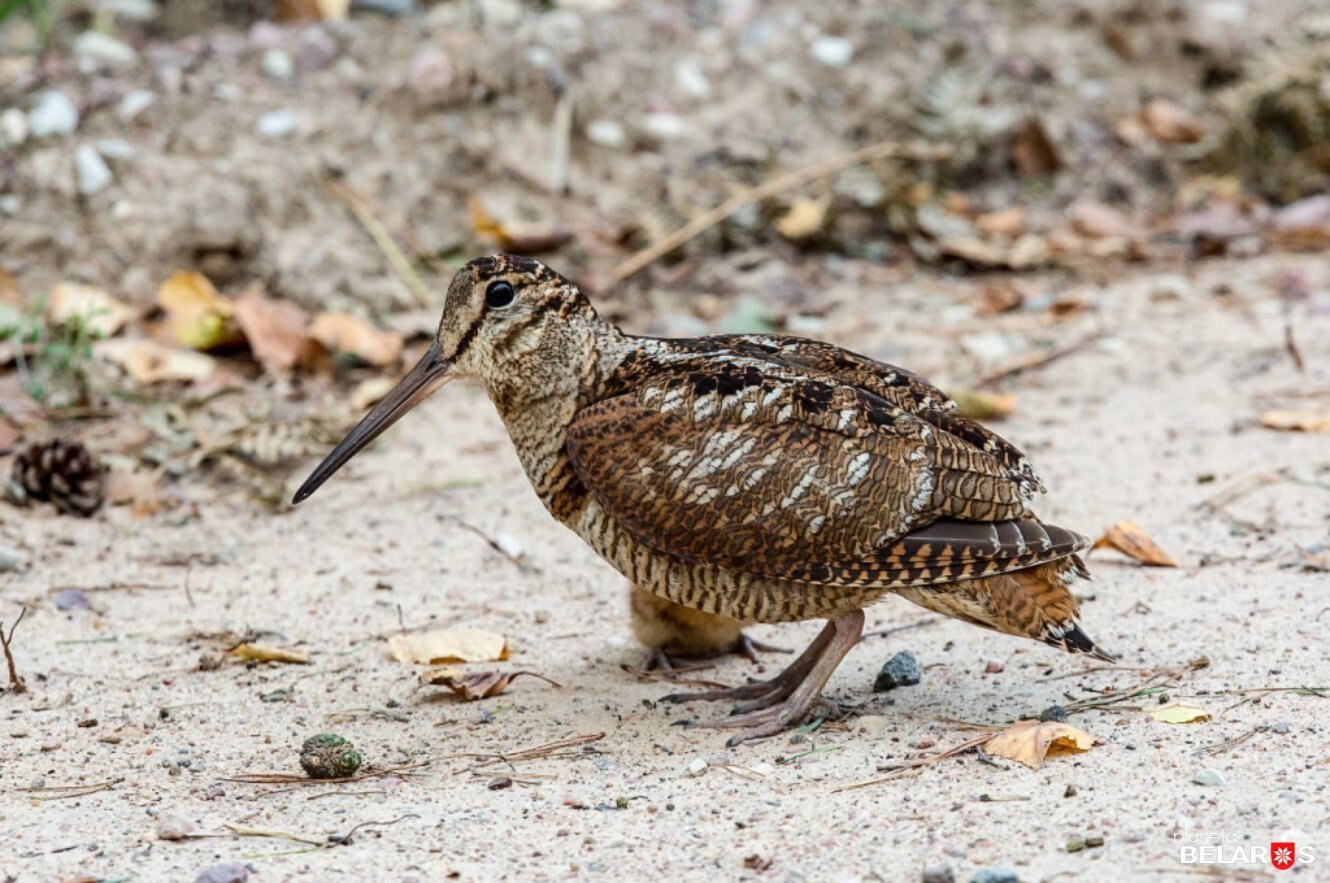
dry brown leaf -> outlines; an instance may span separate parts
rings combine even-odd
[[[152,469],[128,469],[116,468],[108,471],[105,476],[103,490],[104,498],[109,505],[132,504],[136,510],[141,508],[150,510],[156,505],[158,496],[158,473]]]
[[[1176,105],[1162,99],[1153,99],[1141,109],[1140,119],[1147,131],[1159,142],[1169,144],[1187,144],[1199,142],[1203,135],[1203,130],[1199,122],[1191,113]]]
[[[346,314],[334,313],[322,313],[315,318],[309,329],[309,336],[331,352],[349,353],[371,365],[382,367],[395,364],[400,357],[403,345],[402,339],[396,335],[379,329],[365,321]]]
[[[1136,237],[1138,230],[1127,217],[1116,209],[1101,203],[1083,200],[1077,202],[1070,207],[1069,212],[1072,228],[1080,235],[1096,239],[1115,237],[1130,239]]]
[[[1043,125],[1038,119],[1032,117],[1026,119],[1018,131],[1010,148],[1012,160],[1021,174],[1027,177],[1035,177],[1047,175],[1059,169],[1062,164],[1056,148]]]
[[[1177,563],[1171,556],[1158,547],[1139,524],[1131,520],[1121,520],[1110,527],[1093,545],[1092,550],[1106,547],[1115,549],[1132,558],[1150,566],[1176,567]]]
[[[279,0],[279,18],[287,20],[326,20],[339,21],[347,18],[351,0]]]
[[[66,324],[75,319],[79,320],[82,327],[103,338],[113,336],[135,315],[133,310],[100,288],[71,282],[61,282],[52,287],[46,309],[46,319],[55,325]]]
[[[999,394],[970,389],[948,390],[947,394],[957,405],[957,412],[960,416],[977,420],[1000,420],[1010,415],[1016,406],[1016,397],[1012,394]]]
[[[450,668],[427,671],[420,676],[421,684],[444,687],[465,701],[473,701],[498,695],[506,691],[511,682],[521,675],[529,675],[543,680],[557,688],[561,685],[537,673],[528,671],[504,672],[491,671],[465,672]]]
[[[496,244],[504,251],[519,254],[533,254],[556,249],[572,239],[572,232],[561,228],[537,225],[505,224],[493,216],[477,196],[473,195],[468,198],[468,207],[472,228],[478,238]]]
[[[202,353],[172,348],[151,340],[139,339],[115,339],[100,341],[94,346],[94,354],[98,357],[119,365],[135,383],[146,385],[172,381],[199,382],[211,376],[217,368],[215,359]]]
[[[282,663],[305,664],[309,662],[309,655],[302,651],[244,643],[232,649],[229,655],[245,660],[278,662]]]
[[[367,410],[385,397],[394,387],[396,383],[392,377],[372,377],[361,382],[351,392],[350,401],[353,411],[359,412]]]
[[[235,319],[245,337],[254,356],[270,374],[279,375],[290,372],[295,366],[309,364],[318,353],[318,344],[308,335],[309,315],[294,303],[267,298],[261,283],[256,282],[247,288],[235,302]]]
[[[178,271],[161,285],[157,294],[157,301],[165,313],[165,329],[174,341],[192,349],[207,350],[241,342],[243,338],[235,321],[234,304],[219,293],[207,277],[195,271]]]
[[[1148,710],[1148,714],[1157,721],[1173,724],[1181,724],[1202,722],[1211,720],[1211,713],[1203,708],[1182,703],[1176,703]]]
[[[975,228],[987,234],[1014,237],[1023,232],[1025,218],[1023,209],[1016,207],[981,214],[974,219]]]
[[[1259,415],[1259,422],[1263,427],[1276,430],[1305,432],[1324,433],[1330,432],[1330,413],[1301,412],[1281,410],[1271,410],[1263,412]]]
[[[805,198],[796,198],[783,216],[777,220],[775,225],[779,234],[788,240],[797,241],[807,239],[821,232],[827,220],[829,203],[824,200]]]
[[[1021,720],[983,745],[983,750],[990,754],[1017,761],[1033,769],[1038,769],[1046,757],[1087,751],[1098,742],[1097,738],[1075,726],[1055,721]]]
[[[510,654],[507,640],[504,636],[479,630],[454,630],[446,629],[416,634],[403,634],[391,636],[388,641],[390,651],[397,661],[407,663],[442,664],[461,662],[485,662],[506,660]]]

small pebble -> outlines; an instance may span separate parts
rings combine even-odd
[[[92,73],[101,68],[129,68],[137,64],[139,56],[135,49],[122,41],[98,31],[86,31],[74,39],[71,48],[72,54],[80,70],[85,73]]]
[[[137,22],[146,22],[154,20],[160,11],[157,4],[154,0],[99,0],[95,5],[98,12],[115,16]]]
[[[212,866],[201,871],[196,877],[194,883],[247,883],[250,876],[250,871],[247,865],[237,862],[229,862]]]
[[[695,758],[689,762],[686,769],[689,776],[694,777],[699,777],[706,772],[708,765],[707,761],[702,758]]]
[[[511,787],[513,783],[511,777],[497,777],[493,779],[487,784],[487,788],[492,791],[503,790]]]
[[[623,148],[627,143],[627,136],[622,125],[616,121],[608,119],[598,119],[590,122],[585,129],[586,136],[591,142],[600,146],[610,148]]]
[[[1105,841],[1104,837],[1100,835],[1093,835],[1085,838],[1085,844],[1087,848],[1099,848],[1103,846]]]
[[[913,743],[913,747],[920,749],[925,749],[935,747],[938,743],[938,738],[928,735],[919,738]]]
[[[187,840],[194,827],[184,818],[176,814],[167,813],[160,816],[155,827],[155,833],[158,839],[169,841]]]
[[[298,68],[303,72],[313,72],[329,67],[337,57],[340,51],[338,44],[326,28],[319,26],[310,26],[301,34],[296,48],[295,57]]]
[[[654,112],[643,115],[642,124],[643,130],[652,137],[662,141],[672,140],[680,138],[688,133],[688,123],[679,115],[666,112]]]
[[[354,11],[362,11],[375,13],[389,17],[401,17],[415,12],[417,8],[415,0],[352,0],[350,8]]]
[[[437,101],[448,97],[455,78],[455,71],[448,55],[441,47],[427,43],[416,52],[408,64],[406,76],[407,87],[418,97],[427,101]]]
[[[877,675],[874,685],[874,692],[885,692],[901,686],[910,686],[920,684],[922,677],[921,667],[911,651],[900,651],[888,660]]]
[[[687,97],[699,100],[708,99],[712,93],[711,83],[697,61],[693,59],[684,59],[675,66],[675,83],[679,90]]]
[[[954,883],[955,879],[953,869],[948,865],[939,865],[929,867],[924,869],[921,876],[921,883]]]
[[[1080,835],[1073,835],[1068,840],[1066,846],[1066,852],[1071,853],[1080,852],[1086,848],[1086,841],[1084,837]]]
[[[0,545],[0,572],[6,572],[19,569],[24,560],[22,553],[18,550],[12,547]]]
[[[270,139],[279,139],[294,133],[300,126],[300,117],[296,111],[289,109],[277,109],[264,114],[258,119],[256,130],[260,136]]]
[[[1063,798],[1071,798],[1076,796],[1079,792],[1075,784],[1068,784],[1064,791]]]
[[[1222,773],[1216,769],[1211,768],[1207,768],[1194,775],[1192,779],[1193,783],[1204,786],[1213,787],[1225,786],[1226,780]]]
[[[117,116],[124,121],[133,121],[156,102],[156,96],[153,92],[143,89],[138,89],[127,93],[120,101],[116,109]]]
[[[983,868],[978,870],[971,876],[970,883],[1019,883],[1019,877],[1016,871],[1008,868]]]
[[[1271,726],[1271,730],[1273,733],[1282,735],[1290,733],[1290,725],[1286,722],[1278,722]]]
[[[293,78],[295,71],[295,62],[288,52],[278,49],[271,49],[264,52],[261,59],[261,68],[265,76],[274,80],[284,81]]]
[[[987,661],[985,668],[985,673],[991,674],[1000,673],[1004,670],[1005,666],[1004,660],[998,659],[991,659]]]
[[[886,717],[881,715],[865,715],[859,717],[856,722],[859,730],[867,734],[876,735],[883,733],[888,729],[888,722]]]
[[[75,149],[74,158],[77,188],[79,193],[87,198],[107,189],[114,180],[114,176],[102,156],[91,145],[80,145]]]
[[[10,147],[17,147],[26,141],[29,133],[29,127],[27,115],[17,108],[12,107],[4,110],[0,115],[0,144]]]
[[[86,595],[81,589],[70,588],[58,591],[53,599],[56,609],[60,611],[83,610],[91,610],[91,605]]]
[[[1052,705],[1041,712],[1039,716],[1039,721],[1054,722],[1066,722],[1068,718],[1068,711],[1064,706],[1058,705]]]
[[[70,98],[64,93],[58,90],[49,90],[42,93],[28,115],[29,132],[33,138],[58,137],[67,137],[76,131],[80,117],[78,109]]]
[[[841,37],[823,35],[814,40],[810,47],[810,53],[815,60],[826,66],[836,68],[846,67],[852,59],[854,54],[854,46],[849,40]]]

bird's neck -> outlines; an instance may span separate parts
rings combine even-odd
[[[528,375],[488,386],[488,391],[509,434],[524,470],[545,506],[559,520],[568,524],[580,508],[581,485],[573,472],[566,453],[567,430],[579,409],[603,396],[608,380],[633,348],[632,340],[612,325],[596,320],[583,328],[555,352],[541,356],[539,367],[533,365]]]

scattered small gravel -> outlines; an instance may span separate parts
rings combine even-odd
[[[31,136],[35,138],[58,137],[68,137],[76,131],[80,118],[79,110],[69,96],[58,90],[48,90],[40,95],[28,114],[28,125]]]
[[[901,686],[910,686],[919,684],[922,679],[922,670],[914,654],[908,650],[899,652],[889,659],[884,665],[878,674],[874,684],[874,691],[879,692],[885,692]]]

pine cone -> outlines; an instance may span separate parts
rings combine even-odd
[[[57,439],[49,442],[28,444],[16,457],[13,465],[11,489],[21,502],[29,500],[44,500],[52,502],[63,513],[91,516],[103,503],[103,471],[101,466],[84,445],[78,442]]]

